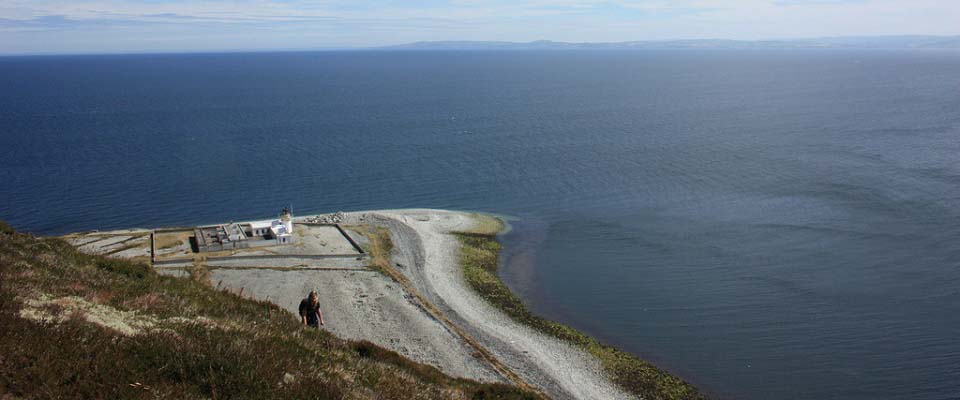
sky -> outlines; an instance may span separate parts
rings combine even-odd
[[[320,49],[368,47],[436,40],[611,42],[641,40],[704,39],[738,39],[742,40],[889,35],[960,35],[960,0],[557,0],[425,0],[417,1],[361,0],[339,1],[279,0],[0,0],[0,54],[27,54]]]

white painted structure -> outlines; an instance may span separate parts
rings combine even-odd
[[[277,245],[292,243],[293,226],[292,215],[286,208],[279,219],[258,221],[254,221],[247,224],[249,228],[250,237],[264,237],[268,236],[275,240]]]
[[[272,221],[271,232],[275,238],[278,244],[285,244],[291,242],[292,236],[292,223],[289,227],[286,223],[276,220]]]
[[[249,224],[251,236],[265,236],[270,230],[274,221],[267,220],[265,221],[258,221],[250,222]]]

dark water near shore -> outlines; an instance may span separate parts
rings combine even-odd
[[[507,239],[505,278],[538,311],[663,365],[719,397],[753,399],[960,399],[960,52],[730,51],[649,51],[633,52],[390,53],[384,52],[0,58],[0,217],[20,229],[47,235],[91,229],[180,225],[269,216],[290,203],[298,213],[384,208],[427,207],[491,211],[518,217]]]

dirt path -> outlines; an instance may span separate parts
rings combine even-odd
[[[214,285],[220,284],[238,290],[242,287],[244,295],[271,301],[297,315],[300,300],[311,290],[317,290],[320,295],[321,308],[327,323],[323,328],[343,338],[369,341],[397,352],[413,360],[433,365],[450,375],[489,382],[504,382],[487,364],[472,356],[472,349],[442,324],[423,310],[400,285],[376,271],[331,271],[304,270],[282,271],[267,269],[212,269],[211,280]]]
[[[476,223],[469,213],[438,210],[394,210],[386,211],[349,213],[346,218],[352,222],[381,225],[390,228],[395,251],[393,258],[398,268],[414,285],[419,292],[512,370],[530,384],[554,398],[599,399],[632,398],[604,377],[598,360],[581,350],[515,322],[503,313],[489,305],[468,287],[462,276],[458,262],[459,242],[450,232],[468,230]]]

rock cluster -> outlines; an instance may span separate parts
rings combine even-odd
[[[343,212],[338,211],[338,212],[332,214],[328,214],[318,215],[314,217],[307,218],[306,221],[312,223],[333,224],[337,224],[342,222],[345,216]]]

